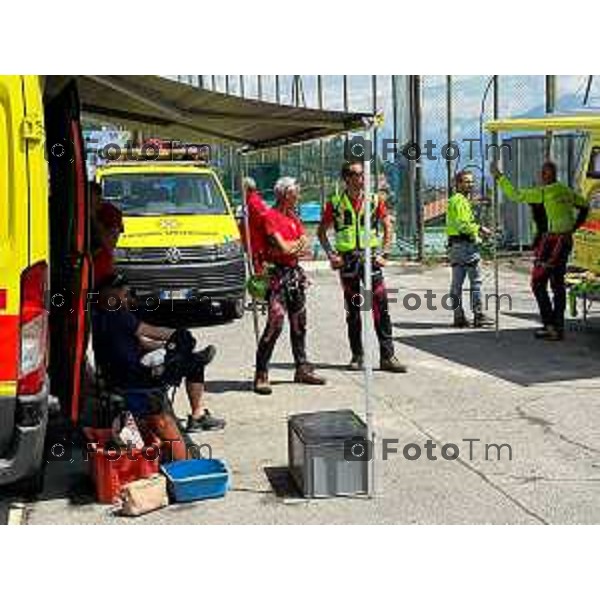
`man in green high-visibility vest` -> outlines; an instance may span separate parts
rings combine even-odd
[[[566,185],[557,180],[557,168],[553,162],[548,161],[543,164],[540,174],[541,185],[529,188],[515,189],[507,177],[502,174],[494,162],[491,166],[491,173],[497,180],[503,194],[511,200],[537,206],[543,206],[547,222],[547,231],[542,234],[534,249],[534,264],[531,274],[531,287],[537,301],[542,321],[542,328],[534,333],[537,338],[552,341],[562,340],[564,336],[564,315],[566,307],[566,291],[565,278],[568,260],[573,244],[572,235],[585,221],[589,213],[588,201]],[[548,293],[548,282],[553,292],[553,302]]]
[[[448,238],[448,257],[452,270],[451,294],[454,305],[454,327],[468,327],[469,323],[465,315],[462,299],[464,279],[468,276],[470,283],[471,306],[473,313],[473,327],[483,327],[493,324],[492,320],[485,316],[483,312],[481,287],[482,279],[480,264],[480,252],[479,248],[481,240],[480,234],[486,235],[492,233],[476,221],[472,206],[472,193],[474,185],[474,177],[470,171],[464,170],[455,174],[455,193],[449,198],[446,219],[446,231]]]
[[[361,294],[361,284],[364,280],[364,245],[368,242],[373,250],[371,303],[369,307],[373,314],[374,324],[380,347],[380,369],[391,372],[404,373],[407,368],[396,359],[392,337],[392,326],[388,308],[388,298],[382,268],[388,260],[392,229],[384,198],[380,197],[372,202],[371,235],[367,241],[364,226],[364,163],[358,159],[344,163],[341,174],[345,187],[341,193],[333,196],[325,205],[317,234],[320,242],[329,259],[332,269],[339,271],[344,294],[348,338],[352,355],[349,367],[353,370],[362,370],[364,351],[362,341],[361,311],[366,303]],[[327,233],[332,226],[335,231],[335,245],[331,246]],[[383,248],[379,234],[381,229],[383,234]]]

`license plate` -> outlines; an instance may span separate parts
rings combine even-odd
[[[179,290],[169,290],[160,292],[160,300],[186,300],[189,296],[192,290],[188,289],[181,289]]]

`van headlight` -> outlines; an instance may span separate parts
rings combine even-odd
[[[218,250],[218,254],[220,258],[233,258],[238,257],[242,255],[241,245],[239,241],[229,241],[219,246]]]

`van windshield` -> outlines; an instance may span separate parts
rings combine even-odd
[[[122,174],[106,175],[103,179],[103,199],[114,204],[122,210],[123,214],[131,216],[176,214],[223,215],[228,213],[224,195],[211,174],[178,174]]]

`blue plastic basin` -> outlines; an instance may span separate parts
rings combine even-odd
[[[163,464],[161,469],[168,480],[170,492],[175,502],[187,502],[224,496],[230,486],[230,478],[229,471],[224,461],[217,459],[192,459]]]

